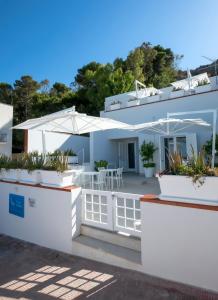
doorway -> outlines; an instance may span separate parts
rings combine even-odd
[[[135,172],[137,171],[136,162],[136,141],[129,140],[125,141],[127,140],[123,141],[120,141],[118,145],[119,157],[119,167],[124,169],[125,172]]]

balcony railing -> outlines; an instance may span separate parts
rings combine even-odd
[[[170,99],[183,97],[202,93],[210,91],[217,90],[218,86],[216,85],[209,84],[205,85],[199,86],[194,89],[188,90],[178,90],[176,91],[170,90],[162,92],[161,93],[161,89],[159,94],[138,99],[137,98],[133,99],[131,96],[131,99],[127,99],[120,101],[119,98],[117,102],[113,101],[112,103],[106,103],[105,107],[105,111],[111,111],[118,110],[123,108],[137,106],[141,105]]]

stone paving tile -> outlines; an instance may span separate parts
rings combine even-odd
[[[210,293],[207,291],[160,279],[154,277],[85,259],[64,254],[4,236],[0,234],[0,300],[36,300],[40,299],[44,300],[54,300],[58,299],[67,300],[82,300],[86,299],[95,300],[200,300],[218,300],[218,294]]]

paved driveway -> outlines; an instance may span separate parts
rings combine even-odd
[[[131,300],[146,299],[150,300],[169,299],[218,299],[218,296],[206,293],[206,292],[161,280],[135,272],[118,268],[88,260],[63,254],[0,235],[0,299],[53,299],[70,300],[75,299],[80,300],[84,299],[125,300]]]

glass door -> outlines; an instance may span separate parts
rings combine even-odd
[[[176,136],[174,137],[165,137],[164,140],[164,155],[165,165],[165,169],[169,169],[169,161],[170,155],[176,152],[180,153],[184,161],[187,161],[187,145],[186,136]]]

